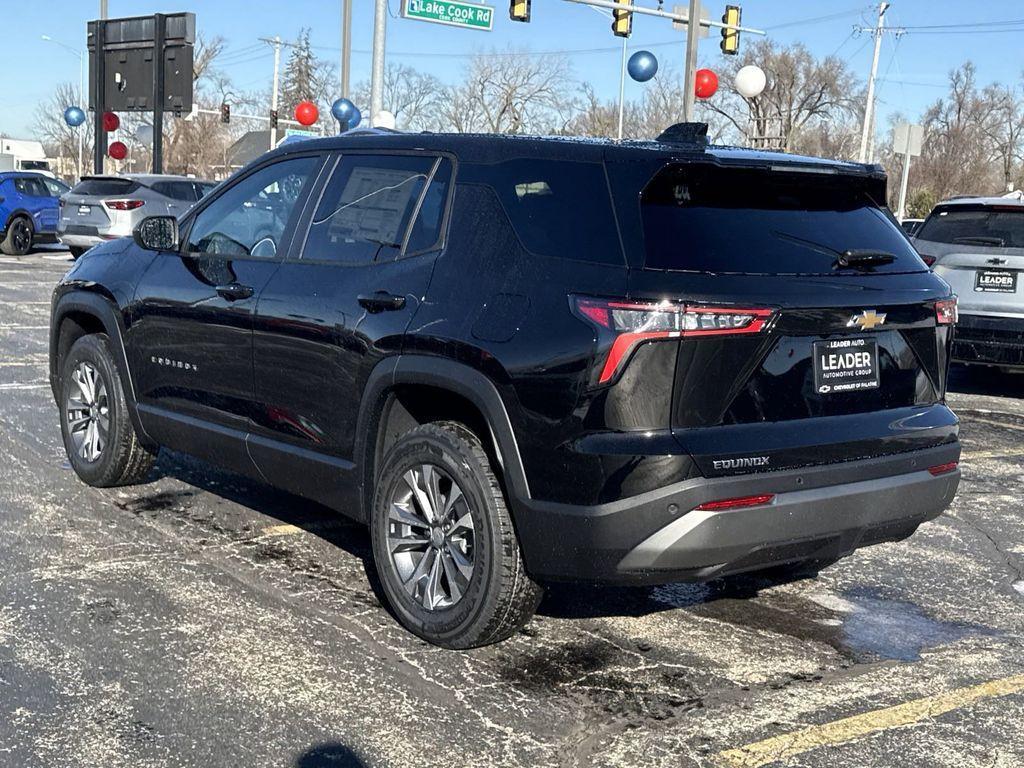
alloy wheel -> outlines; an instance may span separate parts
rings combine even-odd
[[[15,247],[19,252],[25,252],[29,250],[31,246],[32,235],[30,227],[24,220],[19,218],[12,225],[12,240]]]
[[[422,464],[405,472],[397,482],[389,497],[387,544],[394,570],[408,595],[425,609],[431,611],[448,608],[459,602],[466,593],[474,570],[475,558],[475,528],[467,500],[458,484],[443,468],[432,464]]]
[[[67,395],[65,407],[68,429],[76,453],[87,462],[94,462],[99,459],[108,440],[110,424],[110,407],[106,384],[96,367],[89,362],[83,361],[78,363],[71,375],[72,387]]]

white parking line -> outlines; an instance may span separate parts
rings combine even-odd
[[[0,384],[0,391],[9,390],[27,390],[40,389],[49,387],[49,383],[7,383],[3,384]]]

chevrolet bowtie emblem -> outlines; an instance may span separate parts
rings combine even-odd
[[[886,313],[878,313],[874,310],[866,310],[861,313],[850,318],[846,327],[858,327],[862,330],[870,330],[885,323],[886,317]]]

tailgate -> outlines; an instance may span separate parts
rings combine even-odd
[[[71,192],[64,195],[64,203],[61,209],[62,222],[64,226],[78,226],[107,227],[111,221],[106,209],[102,204],[101,199],[96,197],[80,195]]]

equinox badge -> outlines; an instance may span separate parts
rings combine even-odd
[[[870,330],[885,323],[886,317],[886,313],[878,313],[874,310],[864,310],[863,312],[850,318],[846,327],[858,327],[862,330]]]

